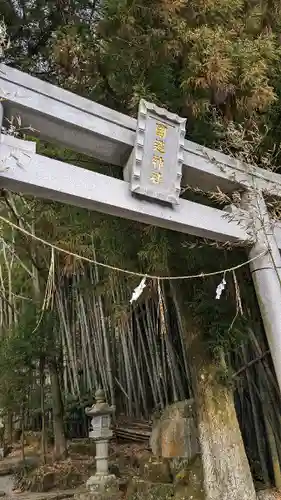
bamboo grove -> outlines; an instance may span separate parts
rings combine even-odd
[[[113,272],[105,272],[95,265],[84,264],[68,256],[55,255],[52,268],[52,252],[36,244],[40,262],[45,259],[46,267],[44,279],[38,279],[38,262],[29,259],[34,244],[2,224],[1,257],[1,368],[1,404],[18,416],[23,412],[27,428],[31,430],[37,417],[52,411],[53,405],[49,364],[55,359],[59,377],[64,411],[67,417],[70,408],[84,407],[92,401],[94,390],[100,386],[104,387],[109,401],[117,405],[117,414],[148,420],[156,410],[162,410],[168,404],[192,396],[193,392],[189,354],[186,348],[186,330],[181,309],[182,305],[178,302],[175,283],[151,281],[141,302],[132,308],[129,303],[133,288],[140,278],[127,278]],[[227,355],[227,368],[223,372],[218,363],[217,375],[222,382],[234,390],[237,411],[253,473],[256,479],[269,485],[273,478],[278,485],[280,480],[279,458],[280,440],[280,397],[270,357],[255,302],[248,271],[244,269],[229,276],[227,295],[217,307],[214,300],[218,279],[193,280],[188,284],[187,305],[195,317],[203,315],[205,319],[200,325],[206,332],[206,346],[216,354],[223,347]],[[238,253],[231,262],[241,262],[245,253],[238,249],[230,251],[209,247],[198,248],[193,241],[185,242],[185,236],[182,243],[183,253],[188,256],[190,273],[200,270],[207,256],[209,271],[220,259],[227,265],[229,254]],[[34,201],[5,195],[2,204],[2,212],[23,221],[24,227],[32,228],[18,210],[31,214],[30,205]],[[224,334],[237,313],[237,298],[243,305],[243,321],[235,319],[231,336]],[[93,240],[91,251],[93,258],[100,253],[98,246],[102,242],[100,233],[95,246]],[[244,300],[250,290],[251,300]],[[41,298],[36,303],[35,298],[38,293]],[[146,229],[140,226],[139,230],[142,234]],[[50,218],[50,206],[46,211]]]
[[[140,301],[131,308],[129,300],[139,279],[108,271],[74,258],[72,252],[119,267],[160,276],[197,274],[226,269],[246,260],[246,253],[240,248],[221,248],[180,235],[51,203],[1,192],[1,215],[48,241],[67,250],[69,254],[60,254],[1,223],[0,285],[1,368],[0,400],[8,418],[8,431],[12,434],[12,416],[16,414],[23,428],[31,425],[33,416],[39,414],[43,435],[49,425],[45,415],[51,410],[58,457],[66,453],[65,421],[70,408],[88,405],[97,386],[103,386],[110,402],[116,404],[119,415],[147,419],[170,403],[201,392],[202,408],[209,408],[198,374],[204,365],[208,367],[213,392],[210,398],[227,407],[232,395],[253,477],[264,484],[274,483],[281,488],[280,458],[280,397],[247,266],[227,275],[227,288],[220,301],[215,301],[215,291],[220,279],[208,278],[177,282],[150,280]],[[141,96],[188,118],[187,136],[199,143],[214,147],[262,167],[278,169],[280,161],[280,1],[208,0],[138,0],[97,0],[54,0],[25,2],[6,0],[0,7],[7,29],[0,50],[6,63],[123,112],[135,115]],[[121,177],[122,172],[105,165],[98,165],[89,158],[37,141],[37,150],[61,160]],[[202,193],[191,193],[186,185],[183,196],[213,204],[220,202],[221,193],[210,193],[207,200]],[[19,123],[12,123],[5,132],[24,135]],[[277,217],[281,209],[270,200]],[[225,420],[225,426],[234,424],[238,436],[239,426]],[[208,415],[201,413],[202,421],[208,422]],[[229,463],[229,470],[235,470],[235,464]]]

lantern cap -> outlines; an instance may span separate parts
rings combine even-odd
[[[97,404],[105,403],[105,393],[103,389],[102,388],[98,388],[95,394],[95,399]]]
[[[93,404],[91,408],[86,408],[85,411],[86,415],[91,416],[106,415],[110,415],[114,413],[115,411],[115,407],[113,406],[109,406],[107,402],[106,401],[105,391],[101,388],[100,387],[96,390],[95,395],[95,403]]]

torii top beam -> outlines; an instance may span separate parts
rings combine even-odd
[[[5,116],[21,116],[23,126],[34,128],[39,136],[44,139],[58,142],[78,152],[86,154],[104,162],[123,167],[128,159],[133,148],[137,123],[135,119],[100,105],[96,103],[33,77],[27,74],[1,64],[0,69],[0,93],[5,111]],[[217,186],[225,192],[232,191],[238,187],[246,189],[255,183],[258,188],[276,196],[281,196],[281,176],[277,174],[261,169],[247,166],[221,153],[201,146],[190,141],[185,141],[183,183],[198,187],[204,190],[214,190]]]
[[[9,136],[2,136],[0,145],[1,161],[1,186],[10,190],[67,203],[94,210],[181,232],[213,239],[223,242],[246,242],[250,240],[246,231],[236,222],[227,220],[225,212],[181,199],[178,207],[173,209],[133,198],[128,187],[128,183],[38,155],[35,151],[35,145]],[[137,124],[136,120],[4,65],[0,65],[0,93],[6,117],[20,115],[22,122],[22,126],[33,127],[38,130],[38,135],[45,139],[55,141],[100,160],[123,167],[133,148]],[[224,155],[185,140],[184,169],[189,184],[209,189],[218,186],[222,189],[230,190],[238,186],[246,188],[255,181],[261,189],[269,189],[271,184],[279,180],[281,176],[258,169],[245,173],[241,164],[235,165],[235,161]],[[281,248],[281,227],[275,224],[275,233],[279,248]],[[275,193],[276,184],[270,190]]]

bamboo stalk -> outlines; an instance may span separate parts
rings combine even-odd
[[[159,373],[159,361],[157,364],[157,356],[155,356],[155,352],[153,349],[154,344],[151,338],[151,329],[148,327],[151,326],[151,320],[149,323],[148,318],[146,313],[145,318],[142,313],[143,326],[147,341],[150,358],[152,363],[153,371],[153,385],[155,385],[157,390],[157,407],[159,404],[161,409],[164,409],[165,406],[163,396],[162,389],[160,384],[160,380],[158,375]],[[145,305],[145,312],[147,312],[147,308]]]
[[[56,293],[56,303],[58,310],[60,319],[60,323],[62,327],[61,330],[61,334],[64,335],[65,340],[65,344],[67,348],[69,364],[68,362],[69,371],[70,385],[72,394],[76,394],[79,390],[79,386],[78,381],[75,377],[75,370],[74,361],[71,342],[69,337],[67,325],[65,316],[65,312],[63,306],[60,295]],[[71,370],[72,367],[72,372]]]
[[[247,369],[246,369],[245,373],[248,384],[249,393],[251,404],[253,419],[255,430],[256,439],[260,462],[262,470],[263,478],[266,486],[270,485],[268,470],[266,465],[264,449],[263,440],[264,442],[263,433],[260,428],[260,424],[258,414],[256,407],[254,395],[252,387],[252,382]],[[247,363],[247,359],[244,345],[241,348],[242,351],[243,361],[246,366]]]
[[[145,348],[143,338],[143,334],[141,330],[138,316],[136,314],[136,323],[138,335],[138,337],[140,340],[140,344],[142,349],[142,353],[145,361],[145,364],[150,384],[150,388],[152,392],[155,407],[157,407],[158,403],[158,399],[156,393],[155,386],[153,382],[153,376],[151,370],[151,366],[148,360],[147,352]],[[153,360],[152,363],[153,365]]]

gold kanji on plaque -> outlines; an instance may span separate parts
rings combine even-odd
[[[152,172],[150,179],[151,180],[153,184],[160,184],[162,182],[163,178],[163,176],[161,172],[154,172],[156,171]]]
[[[159,154],[164,154],[165,152],[165,145],[164,141],[156,139],[154,143],[154,149],[155,151],[161,153]]]
[[[154,168],[160,170],[164,167],[164,161],[163,157],[155,155],[154,155],[152,159],[152,163]]]
[[[167,128],[168,128],[167,125],[166,125],[162,123],[157,123],[156,126],[156,136],[162,138],[160,139],[164,139],[166,138]]]

